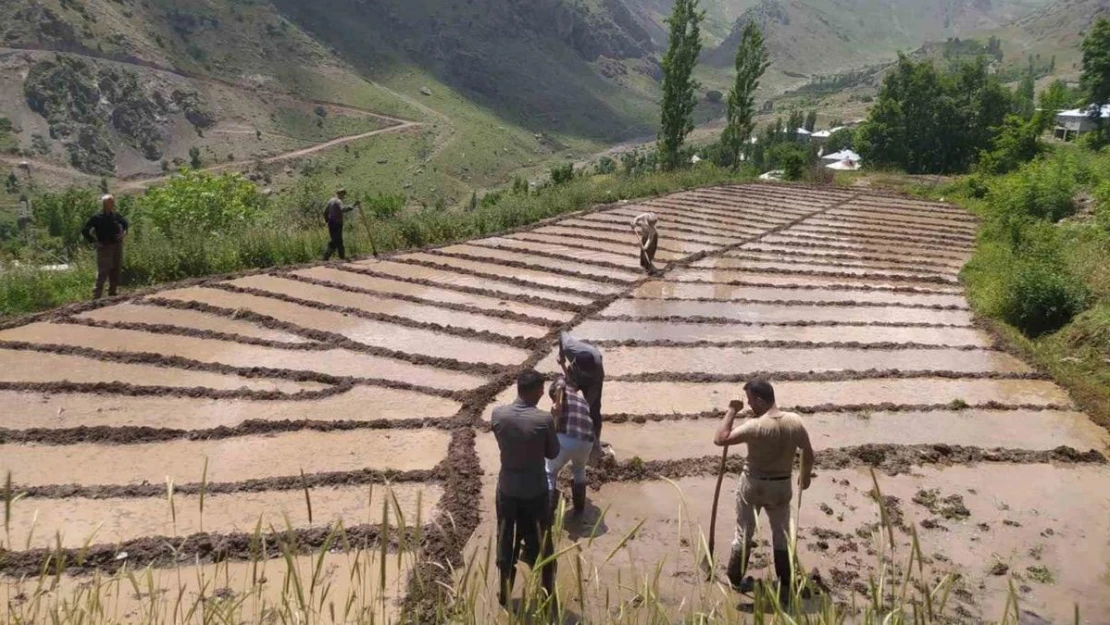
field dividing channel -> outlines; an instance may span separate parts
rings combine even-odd
[[[254,579],[253,531],[260,526],[270,549],[259,565],[270,570],[283,535],[295,538],[292,565],[303,567],[312,551],[330,545],[324,576],[343,594],[356,576],[385,583],[375,613],[387,618],[426,605],[470,555],[482,558],[497,524],[492,510],[500,456],[488,423],[492,406],[515,399],[514,377],[526,366],[554,376],[556,337],[565,329],[605,352],[604,437],[616,459],[589,470],[588,512],[557,538],[565,546],[576,540],[597,571],[581,597],[570,566],[559,568],[564,601],[594,615],[603,596],[630,607],[658,564],[667,583],[655,590],[664,605],[681,606],[692,591],[698,541],[705,534],[719,451],[710,441],[719,418],[749,376],[773,380],[782,406],[802,413],[817,449],[819,474],[803,505],[799,550],[804,565],[819,568],[839,602],[860,602],[873,562],[866,555],[878,518],[870,493],[872,468],[897,505],[899,550],[917,529],[936,575],[953,572],[993,593],[1005,587],[977,558],[997,557],[1019,572],[1047,566],[1057,583],[1028,583],[1022,599],[1047,618],[1070,619],[1072,594],[1094,613],[1110,613],[1110,595],[1065,566],[1067,562],[1108,562],[1105,454],[1109,440],[1046,375],[1001,348],[975,321],[957,277],[974,244],[975,218],[947,205],[853,190],[748,183],[606,206],[489,237],[393,255],[215,278],[53,313],[0,331],[0,471],[10,471],[15,494],[0,575],[9,597],[26,590],[13,577],[37,572],[59,546],[70,564],[49,596],[58,602],[96,584],[94,574],[150,565],[162,585],[184,553],[199,575],[218,578],[208,592],[238,593]],[[649,209],[659,215],[659,274],[642,272],[631,218]],[[994,595],[974,603],[961,591],[952,600],[968,618],[996,618]],[[358,559],[327,542],[340,523],[364,552]],[[718,545],[727,545],[733,522],[730,495],[724,496],[718,521]],[[727,465],[731,484],[743,465],[742,450],[734,450]],[[134,601],[116,598],[111,609],[134,610]],[[762,548],[756,575],[771,574]],[[705,597],[708,609],[734,596]],[[637,525],[636,540],[621,541]]]

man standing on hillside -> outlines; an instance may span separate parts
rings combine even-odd
[[[496,496],[496,515],[498,523],[497,564],[500,574],[499,603],[506,607],[515,579],[515,566],[522,547],[525,561],[534,567],[541,555],[545,557],[553,553],[552,520],[545,460],[559,456],[560,448],[552,415],[536,408],[544,393],[544,376],[533,370],[527,370],[517,377],[518,397],[512,404],[495,408],[492,413],[491,426],[499,447],[501,463]],[[554,597],[555,562],[544,566],[541,576],[543,586],[550,597]]]
[[[101,199],[102,211],[92,216],[82,228],[81,233],[85,240],[96,245],[97,253],[97,277],[93,296],[93,300],[102,298],[104,283],[108,283],[108,296],[116,296],[121,274],[123,258],[123,240],[129,228],[127,219],[115,212],[115,198],[111,195],[104,195]]]
[[[340,259],[345,261],[345,250],[343,238],[344,215],[359,207],[360,203],[356,202],[353,208],[343,204],[347,194],[346,189],[337,189],[336,195],[326,205],[324,216],[328,227],[330,239],[323,260],[328,261],[334,253],[338,253]]]
[[[737,526],[727,570],[728,579],[733,588],[741,592],[752,592],[755,581],[746,576],[759,509],[766,511],[771,529],[775,570],[780,582],[780,604],[787,605],[791,598],[792,566],[789,550],[792,489],[792,474],[796,453],[800,450],[802,455],[799,485],[803,491],[809,488],[815,457],[803,420],[797,414],[780,411],[777,406],[773,386],[765,380],[753,379],[743,386],[754,417],[734,428],[734,419],[743,407],[743,401],[733,400],[714,438],[716,446],[729,446],[746,443],[748,447],[747,461],[739,482],[737,493]]]
[[[593,423],[595,439],[595,446],[600,446],[602,423],[602,391],[605,376],[601,352],[593,345],[577,339],[565,331],[560,334],[558,361],[568,381],[581,391],[589,406],[591,419]]]
[[[646,212],[633,219],[632,224],[633,231],[639,236],[641,249],[640,254],[640,265],[650,274],[656,273],[656,268],[654,264],[654,259],[658,244],[658,234],[656,229],[657,217],[654,213]]]

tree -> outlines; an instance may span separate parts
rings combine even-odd
[[[769,65],[769,60],[762,32],[754,22],[749,22],[742,33],[741,40],[735,59],[736,77],[735,82],[728,96],[727,124],[721,138],[723,153],[728,162],[721,165],[739,166],[741,154],[748,142],[754,127],[753,119],[755,110],[754,103],[755,93],[758,88],[761,77]]]
[[[798,136],[798,130],[802,128],[805,122],[805,115],[800,111],[795,110],[790,113],[787,121],[786,130],[787,139],[791,141],[796,141]]]
[[[1076,105],[1076,94],[1063,80],[1057,79],[1051,83],[1047,88],[1040,93],[1039,99],[1041,109],[1053,115],[1062,110],[1070,108]]]
[[[1100,17],[1085,38],[1082,44],[1083,57],[1082,64],[1081,84],[1090,99],[1090,105],[1103,105],[1110,104],[1110,18]],[[1110,125],[1103,124],[1102,116],[1097,116],[1098,122],[1103,129],[1110,129]]]
[[[1026,120],[1031,119],[1036,111],[1035,98],[1035,74],[1032,59],[1030,59],[1029,66],[1015,95],[1015,112]]]
[[[815,128],[817,120],[817,114],[816,110],[812,110],[806,115],[803,126],[806,131],[813,132]]]
[[[983,59],[963,65],[953,74],[941,74],[929,61],[915,62],[902,55],[893,71],[885,79],[869,118],[856,133],[857,150],[869,165],[896,167],[912,174],[965,172],[983,149],[987,149],[1012,106],[1012,96],[988,71]]]
[[[671,170],[677,167],[681,159],[680,152],[686,137],[694,128],[693,113],[697,103],[696,92],[699,86],[692,76],[701,50],[700,26],[705,14],[697,9],[699,0],[676,0],[672,13],[667,22],[670,27],[669,47],[663,60],[663,66],[661,127],[658,138],[659,161],[665,170]]]
[[[711,90],[706,93],[706,99],[709,103],[714,104],[718,104],[722,102],[724,97],[722,92],[717,90]]]
[[[200,156],[200,151],[198,147],[194,146],[189,149],[190,164],[193,169],[198,169],[201,167],[202,163]]]
[[[848,149],[854,149],[855,145],[854,137],[856,132],[851,128],[840,128],[831,134],[825,143],[824,148],[826,153],[833,153]]]

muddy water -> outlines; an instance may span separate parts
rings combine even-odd
[[[398,300],[357,293],[265,275],[258,275],[231,281],[232,285],[245,288],[250,288],[325,304],[350,308],[448,327],[467,328],[480,331],[486,331],[509,337],[522,336],[532,338],[545,335],[548,331],[544,326],[522,323],[475,314],[445,309]]]
[[[815,349],[687,347],[619,347],[605,349],[605,367],[607,376],[616,376],[660,372],[722,374],[744,374],[760,372],[815,372],[852,370],[857,371],[896,369],[906,371],[1015,372],[1028,372],[1032,369],[1013,356],[1000,352],[925,349],[887,350],[828,348]]]
[[[737,228],[731,228],[723,224],[705,221],[701,222],[694,220],[673,220],[669,221],[665,219],[658,224],[659,233],[661,237],[673,237],[681,239],[697,240],[702,239],[709,241],[715,240],[719,243],[727,243],[738,239],[746,238],[752,235]],[[627,221],[621,216],[614,216],[610,218],[602,216],[590,216],[585,218],[594,223],[616,228],[627,227]]]
[[[547,226],[528,232],[533,235],[553,236],[593,244],[593,239],[587,240],[577,238],[581,235],[586,234],[591,237],[602,238],[621,244],[622,249],[627,246],[627,242],[632,234],[630,230],[626,233],[603,230],[556,226]],[[679,241],[672,238],[660,238],[660,251],[670,250],[680,255],[687,255],[703,251],[714,250],[716,246]]]
[[[166,367],[108,362],[82,357],[30,351],[3,349],[0,342],[0,381],[16,383],[74,382],[87,384],[121,382],[142,386],[161,386],[183,388],[195,387],[228,390],[244,388],[261,391],[276,391],[288,394],[325,389],[325,385],[314,383],[198,372]],[[7,333],[0,333],[0,341],[12,340]]]
[[[708,214],[696,214],[689,211],[679,211],[652,209],[659,218],[658,228],[664,232],[669,226],[686,227],[736,236],[755,236],[779,224],[761,220],[754,220],[748,221],[741,218],[725,218]],[[630,218],[634,216],[632,211],[621,214]]]
[[[511,237],[496,237],[482,240],[481,246],[488,245],[525,252],[533,251],[556,255],[567,259],[612,264],[628,268],[636,271],[640,270],[639,259],[639,247],[630,245],[625,252],[620,254],[603,251],[596,246],[591,250],[529,240],[522,240]]]
[[[194,311],[123,303],[83,313],[77,317],[81,318],[109,322],[140,323],[229,333],[271,341],[290,343],[303,343],[312,341],[289,333],[268,329],[249,322],[229,319],[225,317]]]
[[[837,276],[791,275],[769,273],[765,274],[735,270],[690,270],[680,269],[669,273],[668,278],[672,280],[690,282],[713,282],[724,283],[739,282],[751,284],[780,286],[791,285],[825,288],[845,288],[860,287],[897,288],[911,287],[922,292],[957,294],[962,291],[958,287],[930,283],[910,282],[898,280],[884,280],[876,278],[862,278]]]
[[[830,270],[848,268],[870,272],[892,272],[902,274],[908,273],[912,275],[938,275],[951,277],[958,273],[957,267],[913,266],[905,263],[901,264],[887,261],[842,259],[838,258],[822,258],[783,252],[776,253],[746,250],[741,249],[728,253],[724,256],[715,258],[717,262],[711,265],[719,267],[739,264],[743,267],[742,263],[753,261],[779,263],[793,267],[804,266],[820,266]]]
[[[493,258],[488,262],[480,262],[422,253],[401,257],[464,270],[469,270],[491,275],[526,281],[541,286],[572,289],[586,293],[609,294],[619,292],[623,287],[585,279],[568,277],[543,271],[545,265],[555,266],[557,263],[548,259],[536,262],[536,269],[523,269],[507,267],[499,264]]]
[[[827,219],[813,218],[806,221],[798,226],[799,230],[805,231],[810,230],[817,232],[828,232],[846,230],[863,235],[882,237],[899,237],[921,238],[959,244],[974,245],[974,236],[957,234],[952,232],[932,230],[914,227],[889,226],[870,223],[864,220],[836,219]]]
[[[684,231],[673,231],[668,232],[664,230],[660,234],[669,240],[680,241],[713,246],[728,245],[737,242],[736,238],[717,235],[701,234]],[[586,232],[599,227],[599,226],[615,230],[623,230],[628,225],[602,219],[582,218],[561,221],[565,226],[572,226]]]
[[[972,224],[950,219],[943,217],[929,217],[904,211],[888,210],[877,210],[872,208],[856,207],[849,205],[840,209],[831,211],[826,214],[830,217],[842,215],[850,217],[855,216],[865,217],[870,220],[886,222],[895,225],[918,225],[923,227],[936,226],[946,228],[963,230],[973,234],[976,227]]]
[[[416,392],[369,386],[357,386],[347,392],[311,401],[180,398],[176,397],[139,397],[74,393],[48,394],[33,392],[0,391],[0,401],[4,402],[4,426],[12,429],[96,427],[120,427],[131,426],[194,430],[237,426],[248,420],[275,421],[351,421],[440,418],[452,417],[460,406],[452,401]]]
[[[394,623],[400,613],[399,599],[403,596],[413,563],[412,555],[387,554],[383,562],[380,548],[355,554],[327,553],[321,561],[318,555],[295,557],[290,562],[280,557],[256,562],[230,562],[200,566],[185,562],[178,568],[144,570],[137,567],[117,576],[76,577],[62,575],[58,585],[39,588],[37,579],[23,581],[0,579],[0,619],[17,618],[21,609],[28,609],[33,602],[24,603],[29,598],[39,597],[40,611],[67,612],[76,605],[85,609],[92,600],[104,621],[126,625],[179,622],[190,612],[218,622],[267,623],[277,614],[301,614],[298,581],[311,614],[296,617],[312,623],[331,623],[329,606],[334,606],[338,623],[350,598],[356,597],[353,608],[365,622]],[[139,593],[135,592],[130,575],[139,583]]]
[[[693,342],[705,341],[718,342],[743,341],[792,341],[826,343],[914,343],[932,345],[988,347],[991,343],[989,335],[973,329],[953,328],[930,328],[826,326],[809,327],[726,325],[667,322],[647,322],[588,320],[574,330],[575,336],[588,340],[611,341],[660,341]]]
[[[521,244],[525,242],[532,243],[540,243],[561,248],[569,252],[573,249],[575,253],[585,251],[580,248],[571,248],[568,244],[586,246],[598,251],[607,253],[609,257],[615,257],[626,258],[631,255],[636,262],[636,267],[639,267],[638,262],[639,247],[638,238],[633,235],[626,237],[622,237],[620,241],[614,240],[611,244],[593,240],[585,240],[571,236],[557,236],[549,234],[541,234],[534,232],[524,232],[507,235],[505,239],[516,241]],[[658,249],[656,256],[656,261],[670,261],[682,259],[685,255]]]
[[[248,368],[257,367],[320,372],[328,375],[386,379],[448,390],[464,390],[478,387],[487,382],[486,378],[463,373],[419,366],[406,362],[340,349],[321,351],[304,351],[256,346],[228,341],[63,324],[38,323],[19,327],[0,334],[0,340],[12,340],[39,343],[53,342],[105,350],[157,353],[200,361]]]
[[[971,325],[971,314],[967,311],[957,311],[893,307],[868,306],[864,307],[836,306],[788,305],[668,300],[626,300],[619,300],[601,312],[602,317],[624,316],[643,317],[707,317],[759,323],[775,323],[805,321],[853,323],[918,323]]]
[[[955,284],[957,280],[953,274],[924,273],[904,270],[850,267],[820,263],[782,262],[725,257],[708,259],[693,263],[691,267],[697,269],[739,269],[751,271],[778,271],[803,274],[839,276],[844,275],[862,276],[907,282],[919,280],[928,281],[941,280]]]
[[[384,261],[373,260],[352,263],[351,267],[368,269],[381,274],[403,278],[427,280],[447,287],[455,286],[481,289],[509,295],[519,295],[579,305],[589,304],[592,300],[586,297],[567,294],[538,287],[523,287],[499,281],[451,271]]]
[[[739,300],[826,302],[849,302],[927,306],[956,306],[967,309],[966,301],[958,295],[924,295],[870,291],[842,291],[818,289],[782,289],[757,287],[654,281],[643,284],[634,293],[634,297],[649,299],[694,299]]]
[[[884,253],[900,254],[904,257],[920,256],[929,260],[945,259],[950,260],[965,261],[970,255],[970,250],[966,253],[956,252],[949,250],[907,245],[901,245],[896,242],[889,244],[861,243],[849,241],[838,241],[830,239],[816,240],[802,240],[790,236],[788,230],[768,236],[761,241],[773,244],[802,246],[821,249],[844,251],[854,251],[867,254],[875,252]]]
[[[431,287],[399,281],[372,277],[367,275],[325,267],[317,267],[294,272],[295,275],[383,293],[402,295],[421,298],[429,301],[463,305],[494,311],[506,311],[539,319],[543,319],[555,322],[564,322],[573,317],[573,313],[554,310],[545,307],[516,302],[511,300],[464,293],[448,289]]]
[[[443,248],[440,251],[446,254],[454,254],[487,259],[491,262],[505,261],[523,263],[541,270],[549,267],[578,273],[590,276],[625,281],[634,281],[638,276],[631,272],[618,269],[612,269],[583,262],[564,261],[530,254],[523,251],[516,251],[498,248],[492,245],[465,244]]]
[[[776,382],[776,394],[782,408],[819,406],[827,404],[853,405],[885,403],[943,405],[959,399],[973,406],[992,401],[1008,404],[1067,405],[1071,403],[1064,390],[1049,381],[1005,380],[951,380],[936,378],[915,378],[911,379],[871,379],[831,382]],[[740,384],[710,383],[640,383],[615,381],[605,384],[605,407],[608,412],[631,414],[691,414],[724,409],[740,392]]]
[[[363,344],[399,351],[421,354],[436,357],[454,358],[466,362],[480,362],[509,365],[519,363],[527,357],[527,352],[514,348],[387,323],[369,320],[273,299],[204,288],[190,288],[163,292],[161,297],[186,301],[195,301],[232,309],[246,309],[306,328],[336,333]]]
[[[202,517],[198,496],[175,494],[174,503],[175,521],[166,497],[129,499],[21,499],[12,507],[10,543],[19,548],[48,548],[56,546],[55,537],[60,535],[63,548],[78,548],[86,544],[112,544],[150,536],[188,536],[202,531],[220,534],[253,533],[261,516],[263,528],[287,528],[286,519],[293,528],[324,527],[341,520],[346,527],[380,523],[383,504],[393,505],[393,496],[407,519],[415,519],[419,510],[424,520],[433,518],[442,494],[441,486],[401,483],[388,488],[382,485],[350,487],[320,487],[309,489],[313,518],[309,523],[304,490],[272,491],[206,495]]]
[[[444,458],[450,434],[436,430],[357,430],[348,432],[324,433],[307,431],[209,441],[179,441],[126,445],[76,444],[62,447],[37,445],[6,445],[0,461],[0,474],[11,470],[13,482],[25,486],[55,484],[76,484],[80,485],[162,483],[171,478],[176,483],[199,483],[202,478],[204,459],[208,457],[208,482],[236,482],[254,479],[295,476],[302,470],[306,474],[377,469],[411,470],[432,468]]]
[[[926,253],[940,252],[957,255],[962,254],[966,250],[970,252],[971,244],[956,244],[950,245],[938,243],[912,240],[897,237],[881,238],[858,237],[849,235],[837,234],[825,234],[791,229],[783,232],[783,236],[794,236],[801,240],[822,243],[876,246],[898,245],[906,248],[911,254],[915,250],[920,250]]]
[[[862,262],[869,262],[865,258],[877,258],[888,261],[897,266],[908,265],[922,268],[959,270],[963,264],[962,260],[929,258],[909,258],[905,254],[889,253],[874,253],[845,250],[826,249],[786,244],[769,244],[762,241],[744,244],[737,250],[737,254],[753,251],[776,254],[800,259],[805,258],[828,259],[834,262],[841,259],[856,259]]]

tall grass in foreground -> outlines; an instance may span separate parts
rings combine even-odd
[[[186,279],[252,269],[264,269],[320,260],[328,239],[321,215],[324,198],[318,198],[319,210],[308,206],[259,208],[254,200],[235,203],[252,206],[236,219],[224,219],[209,225],[213,193],[201,194],[209,203],[188,201],[194,191],[185,181],[180,194],[187,197],[165,200],[166,192],[151,192],[151,196],[120,203],[133,225],[125,245],[123,284],[128,290]],[[381,253],[429,246],[498,233],[603,203],[652,196],[695,187],[742,181],[744,176],[705,163],[690,169],[665,173],[578,176],[565,183],[533,191],[500,192],[472,210],[426,209],[386,216],[351,214],[346,221],[345,239],[348,257],[369,255],[372,247]],[[40,269],[33,260],[17,267],[0,265],[0,316],[30,313],[89,298],[95,273],[95,257],[76,235],[84,219],[97,211],[94,193],[62,195],[51,202],[40,202],[42,227],[62,249],[71,268],[63,271]],[[200,177],[195,186],[216,185],[215,179]],[[193,217],[174,220],[174,209]],[[159,210],[144,210],[146,201]]]
[[[950,575],[930,584],[915,532],[908,553],[897,553],[895,532],[876,478],[873,492],[881,521],[873,536],[876,560],[867,583],[870,598],[857,605],[843,605],[826,596],[805,599],[812,590],[803,579],[793,590],[794,608],[783,609],[773,589],[758,591],[747,611],[736,606],[740,598],[718,582],[706,581],[699,564],[704,556],[705,537],[699,535],[694,560],[676,563],[693,573],[679,597],[664,581],[663,562],[633,562],[628,547],[645,521],[604,547],[594,531],[576,541],[566,538],[562,521],[557,521],[555,555],[538,566],[557,559],[560,569],[557,609],[540,590],[540,571],[524,571],[509,611],[496,606],[496,574],[491,544],[467,554],[460,567],[434,579],[421,578],[429,570],[413,566],[419,559],[424,521],[419,498],[415,518],[407,518],[389,486],[379,517],[369,509],[367,522],[380,520],[383,536],[395,536],[395,548],[388,539],[375,544],[352,544],[341,522],[332,523],[325,542],[308,555],[297,544],[288,516],[282,528],[264,528],[261,516],[254,529],[250,559],[206,565],[193,561],[162,569],[125,566],[117,573],[75,577],[54,573],[48,560],[39,575],[3,582],[4,622],[13,624],[90,625],[129,623],[144,625],[188,625],[271,623],[306,625],[332,623],[367,625],[419,621],[462,625],[548,623],[555,609],[557,623],[723,625],[727,623],[839,625],[846,622],[868,625],[938,625],[961,621],[948,606],[956,580]],[[398,600],[407,588],[426,594],[431,603],[421,612],[403,613]],[[624,579],[601,570],[620,558],[647,571]],[[1017,597],[1011,586],[1001,624],[1018,624]],[[698,534],[682,501],[677,517],[679,528]],[[18,499],[9,485],[5,489],[5,526]],[[167,483],[167,500],[176,520],[178,515],[172,483]],[[311,493],[305,488],[306,507],[311,507]]]

